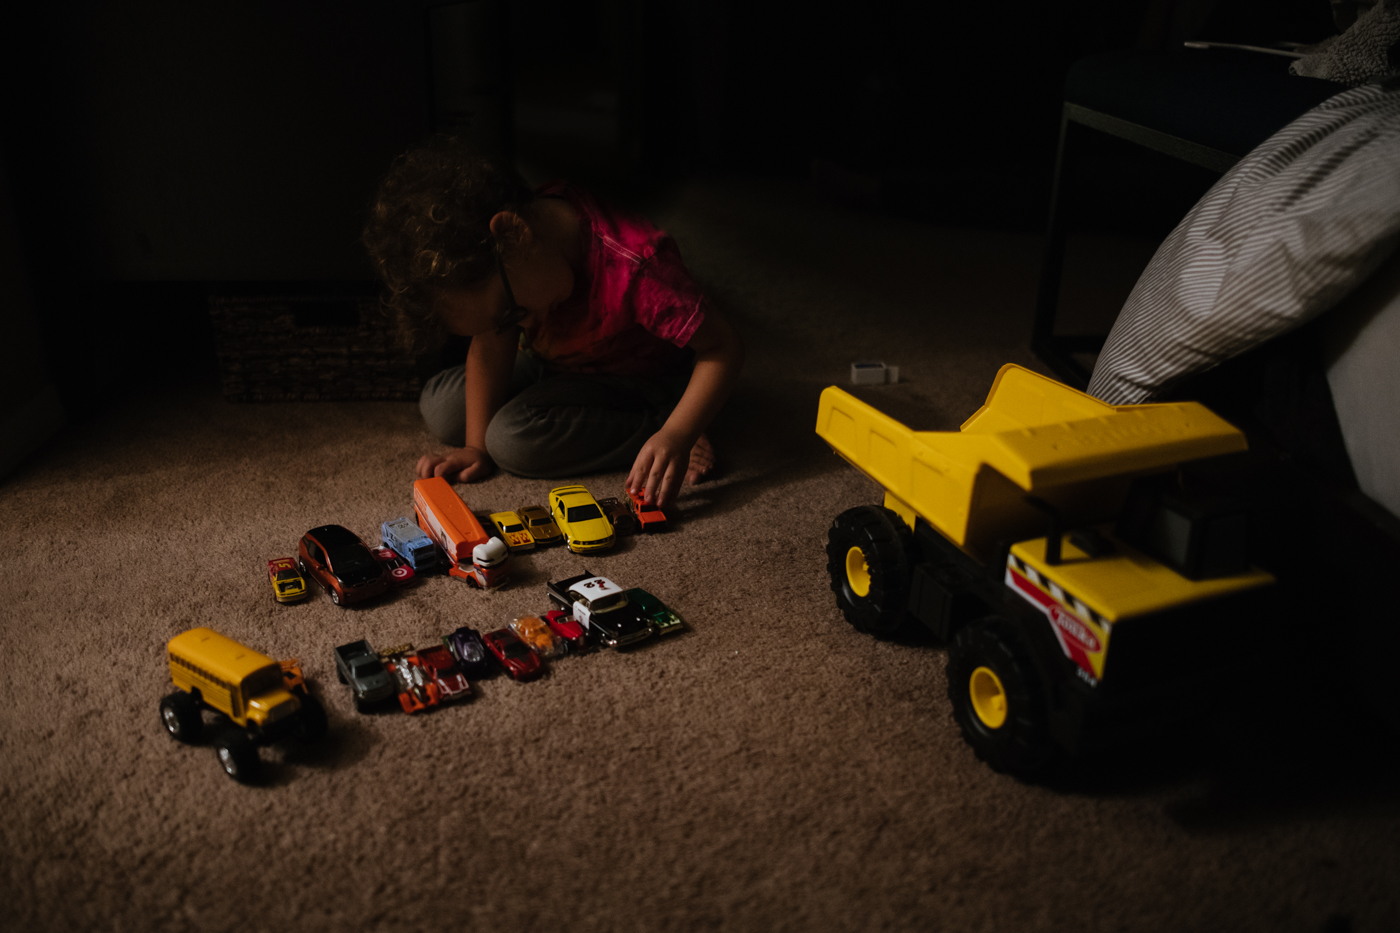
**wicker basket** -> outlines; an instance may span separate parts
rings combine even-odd
[[[417,400],[423,383],[415,357],[397,343],[393,322],[379,310],[376,299],[363,296],[303,295],[290,297],[210,297],[209,308],[215,332],[223,393],[228,400],[241,402],[375,400]]]

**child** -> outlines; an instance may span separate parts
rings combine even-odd
[[[561,477],[630,467],[626,488],[663,507],[673,501],[682,479],[696,484],[709,473],[715,456],[704,431],[726,399],[742,366],[743,349],[733,331],[692,282],[670,237],[639,218],[608,208],[580,190],[556,182],[532,192],[512,169],[475,154],[456,138],[439,137],[397,159],[375,197],[363,239],[387,290],[387,301],[408,333],[422,337],[442,330],[471,338],[465,366],[438,373],[424,388],[420,406],[434,434],[457,449],[422,457],[417,474],[467,483],[486,478],[497,466],[526,477]]]

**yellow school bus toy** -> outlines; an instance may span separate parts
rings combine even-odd
[[[1184,481],[1248,447],[1243,433],[1197,402],[1113,406],[1016,365],[1000,369],[985,404],[954,432],[914,431],[836,387],[823,390],[816,431],[841,456],[885,489],[883,506],[858,506],[836,517],[827,537],[828,570],[838,606],[854,628],[889,637],[912,616],[948,645],[947,680],[955,721],[978,756],[998,770],[1034,775],[1058,756],[1140,728],[1159,713],[1183,711],[1267,630],[1274,577],[1250,564],[1247,509],[1239,502]]]
[[[287,738],[312,742],[324,736],[328,725],[324,708],[307,690],[298,661],[292,660],[280,662],[202,626],[172,637],[167,646],[167,659],[175,691],[160,701],[161,723],[173,738],[184,743],[198,743],[205,729],[204,711],[211,711],[218,719],[215,735],[215,750],[220,765],[230,777],[241,782],[255,781],[260,767],[257,747]]]

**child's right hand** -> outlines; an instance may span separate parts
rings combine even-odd
[[[425,455],[417,463],[417,477],[423,479],[439,476],[446,478],[450,482],[469,483],[484,479],[491,475],[495,469],[495,463],[486,451],[478,448],[468,447],[440,453]]]

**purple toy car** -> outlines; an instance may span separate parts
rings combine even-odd
[[[443,638],[444,643],[458,663],[460,670],[468,679],[477,680],[493,675],[497,668],[492,654],[488,652],[479,633],[470,627],[461,627]]]

